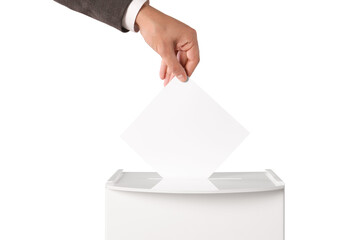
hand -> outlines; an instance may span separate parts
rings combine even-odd
[[[199,62],[199,49],[197,39],[196,31],[183,23],[171,17],[166,15],[147,4],[145,4],[140,11],[136,19],[136,23],[139,27],[141,33],[147,44],[161,56],[162,60],[160,70],[160,78],[164,80],[164,86],[166,86],[175,75],[180,81],[186,82],[192,74]]]

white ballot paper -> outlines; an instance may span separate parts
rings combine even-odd
[[[122,138],[156,171],[160,174],[163,179],[158,185],[165,188],[178,185],[174,183],[178,180],[185,182],[195,180],[205,180],[212,185],[207,179],[247,136],[249,132],[243,127],[231,116],[222,108],[192,80],[186,83],[174,79],[169,83],[122,135]],[[200,184],[194,184],[194,186],[205,186],[204,181],[196,181]],[[188,187],[193,184],[187,184]]]

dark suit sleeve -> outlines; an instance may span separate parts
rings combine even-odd
[[[66,6],[71,9],[84,14],[105,23],[122,31],[123,32],[128,32],[128,30],[122,27],[122,19],[128,7],[132,0],[54,0],[61,4]]]

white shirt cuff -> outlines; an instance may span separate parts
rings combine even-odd
[[[135,23],[136,18],[141,8],[147,1],[148,0],[133,0],[130,4],[122,20],[122,26],[127,29],[134,32],[138,32],[139,30],[138,26]]]

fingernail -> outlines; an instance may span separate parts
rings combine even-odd
[[[177,78],[181,81],[185,82],[188,80],[183,76],[185,75],[178,75]]]

